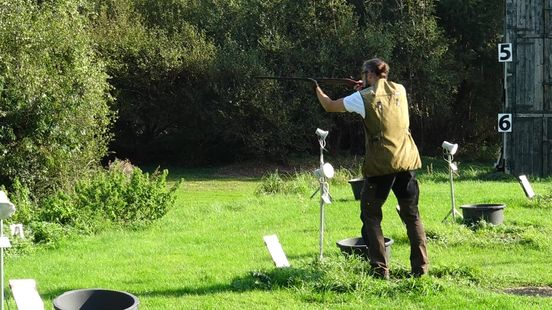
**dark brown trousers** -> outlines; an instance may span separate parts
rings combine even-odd
[[[392,190],[398,201],[400,208],[399,214],[406,227],[411,249],[410,260],[412,274],[416,276],[422,275],[427,273],[429,264],[426,246],[426,237],[423,225],[418,210],[419,187],[413,171],[405,171],[388,175],[369,177],[365,178],[364,184],[361,196],[361,219],[363,224],[361,232],[362,236],[369,248],[370,263],[376,273],[383,275],[388,274],[388,262],[385,253],[385,247],[384,238],[381,227],[382,215],[382,207],[386,200],[391,190]]]

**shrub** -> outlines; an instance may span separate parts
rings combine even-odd
[[[37,213],[37,207],[32,198],[31,193],[28,187],[22,184],[19,179],[15,179],[12,187],[12,191],[9,196],[9,197],[12,202],[16,207],[16,212],[14,212],[13,216],[9,218],[9,222],[27,224],[33,220],[33,216]]]
[[[176,198],[175,193],[181,183],[181,181],[169,188],[166,181],[168,170],[156,171],[151,174],[145,173],[140,169],[131,165],[128,161],[116,161],[107,169],[98,170],[88,178],[78,181],[72,191],[59,190],[53,194],[36,201],[31,199],[29,189],[21,185],[15,186],[16,190],[11,196],[18,209],[9,220],[10,223],[22,223],[31,228],[29,234],[36,243],[50,243],[60,238],[69,231],[82,234],[91,234],[109,227],[121,227],[134,228],[149,224],[165,215],[174,204]]]
[[[52,244],[56,242],[62,238],[66,235],[67,229],[61,225],[57,223],[53,223],[49,222],[39,221],[40,222],[35,222],[30,225],[30,229],[31,237],[34,243],[47,244]]]
[[[109,169],[100,171],[91,178],[77,183],[73,192],[69,194],[60,191],[54,196],[45,201],[45,206],[42,210],[42,219],[62,224],[80,227],[84,225],[89,226],[100,225],[106,222],[128,227],[150,223],[166,214],[175,201],[175,192],[180,183],[175,184],[172,188],[167,188],[166,178],[168,174],[167,169],[161,172],[156,171],[152,174],[144,173],[137,166],[128,171],[128,162],[116,161]],[[90,223],[88,219],[94,219],[94,223]]]

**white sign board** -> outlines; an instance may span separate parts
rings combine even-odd
[[[498,125],[497,123],[498,132],[512,132],[512,114],[510,113],[499,113],[498,116]]]
[[[532,199],[535,195],[535,194],[526,176],[524,175],[520,175],[518,178],[526,195],[527,198]]]
[[[25,309],[40,310],[44,310],[44,304],[37,290],[36,285],[36,281],[33,279],[9,279],[9,285],[11,289],[17,308],[21,310]]]
[[[512,62],[513,58],[512,48],[512,44],[510,43],[501,43],[499,44],[498,45],[498,61],[501,62]]]
[[[276,235],[268,235],[263,237],[266,246],[277,268],[286,267],[291,267],[281,245]]]

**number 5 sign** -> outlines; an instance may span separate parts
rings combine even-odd
[[[503,114],[498,114],[498,132],[512,132],[512,114],[510,113],[501,113]]]
[[[502,43],[498,44],[498,61],[501,62],[511,62],[513,57],[512,50],[512,43]]]

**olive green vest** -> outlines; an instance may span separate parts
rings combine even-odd
[[[375,85],[360,91],[364,103],[365,111],[364,125],[366,154],[364,159],[363,170],[363,176],[374,176],[390,174],[402,171],[419,169],[422,165],[418,150],[409,130],[409,118],[408,105],[405,88],[400,84],[394,83],[380,78]]]

